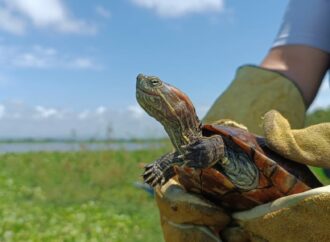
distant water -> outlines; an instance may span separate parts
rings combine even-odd
[[[0,153],[22,153],[27,152],[50,151],[58,151],[63,152],[68,151],[97,150],[116,150],[120,149],[129,150],[136,150],[150,148],[157,148],[163,145],[160,143],[137,143],[133,142],[113,143],[81,143],[59,142],[52,142],[38,143],[32,142],[30,143],[26,142],[18,143],[14,142],[12,143],[0,143]]]

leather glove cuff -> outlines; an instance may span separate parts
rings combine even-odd
[[[248,127],[249,130],[257,134],[263,134],[262,124],[262,117],[268,110],[275,109],[282,113],[289,121],[293,128],[298,128],[303,127],[304,123],[306,109],[303,98],[299,90],[293,82],[282,74],[255,66],[246,65],[239,68],[235,78],[231,85],[227,89],[215,102],[207,114],[203,121],[210,123],[214,122],[219,119],[231,119]]]

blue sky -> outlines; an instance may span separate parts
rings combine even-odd
[[[107,127],[112,127],[114,137],[163,135],[162,129],[139,109],[135,100],[135,78],[138,73],[156,75],[184,90],[191,98],[202,115],[233,78],[236,68],[243,64],[258,64],[269,49],[279,27],[287,1],[190,0],[125,0],[121,1],[99,0],[94,1],[54,0],[0,0],[0,137],[51,136],[68,136],[74,129],[81,137],[105,135]],[[328,87],[324,85],[319,98],[313,106],[327,106],[330,102],[326,93]]]

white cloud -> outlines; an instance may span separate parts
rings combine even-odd
[[[10,11],[8,9],[0,8],[0,29],[15,34],[23,34],[25,31],[26,24],[25,23],[23,20],[17,17],[14,17]],[[1,4],[0,6],[1,8]]]
[[[91,118],[101,118],[107,115],[108,109],[108,108],[102,105],[98,107],[93,111],[87,109],[77,114],[78,119],[83,120]]]
[[[64,20],[67,18],[67,14],[61,1],[55,0],[6,0],[7,5],[12,8],[31,19],[35,25],[40,26],[45,26],[51,24],[55,24]]]
[[[111,135],[113,138],[154,137],[162,137],[166,136],[162,126],[155,120],[144,113],[138,120],[134,112],[128,108],[121,110],[115,110],[105,106],[101,105],[92,110],[88,109],[78,112],[72,110],[60,108],[48,107],[42,105],[32,106],[22,102],[13,100],[0,104],[0,116],[1,120],[0,131],[0,138],[25,138],[29,137],[40,138],[50,137],[57,138],[66,138],[71,137],[73,130],[78,138],[104,138],[109,136],[109,126],[111,129]]]
[[[161,16],[168,17],[177,17],[192,13],[213,12],[218,12],[224,9],[224,0],[130,0],[137,5],[154,11]]]
[[[15,66],[22,67],[33,67],[40,68],[48,66],[48,60],[44,58],[41,58],[41,56],[38,56],[31,53],[25,53],[18,55],[14,60],[13,58],[13,63]]]
[[[110,18],[111,16],[111,14],[109,10],[104,7],[100,5],[97,5],[95,9],[96,13],[102,17],[106,18]]]
[[[89,34],[97,32],[95,26],[79,19],[72,17],[64,5],[62,0],[0,0],[0,6],[2,9],[0,12],[0,28],[16,34],[20,34],[24,32],[28,24],[31,24],[37,28],[48,29],[46,30],[52,29],[59,32],[76,33],[85,33]]]
[[[96,114],[101,115],[103,115],[107,110],[107,108],[103,106],[99,106],[96,110]]]
[[[0,65],[5,66],[25,68],[60,68],[83,69],[99,69],[101,65],[99,65],[89,57],[74,57],[67,54],[66,55],[59,53],[56,49],[49,47],[45,47],[37,45],[32,47],[26,47],[24,48],[17,46],[0,45]]]
[[[87,57],[81,57],[73,59],[68,62],[69,66],[73,67],[71,68],[84,69],[99,69],[99,65],[98,65],[91,59]]]
[[[77,117],[79,118],[77,119],[83,120],[88,118],[90,114],[90,111],[89,110],[85,110],[81,112],[80,112]]]
[[[41,106],[37,106],[35,107],[36,113],[35,117],[37,118],[46,119],[52,117],[60,117],[62,116],[59,111],[54,108],[48,108]]]

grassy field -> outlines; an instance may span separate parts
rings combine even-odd
[[[136,242],[140,241],[147,242],[162,241],[158,212],[152,197],[145,192],[134,187],[133,183],[138,180],[141,173],[138,163],[152,161],[170,149],[170,147],[136,151],[85,151],[68,153],[48,152],[17,154],[6,154],[0,156],[0,241],[82,241]],[[321,171],[319,171],[324,181],[329,183]]]
[[[163,240],[159,223],[159,216],[153,198],[145,192],[134,187],[133,183],[138,180],[141,171],[138,167],[138,163],[151,161],[170,149],[168,147],[154,150],[145,150],[128,152],[124,151],[118,151],[94,152],[86,151],[67,153],[46,153],[8,154],[0,156],[0,241],[108,241],[112,242],[129,241],[147,241],[154,242]]]

